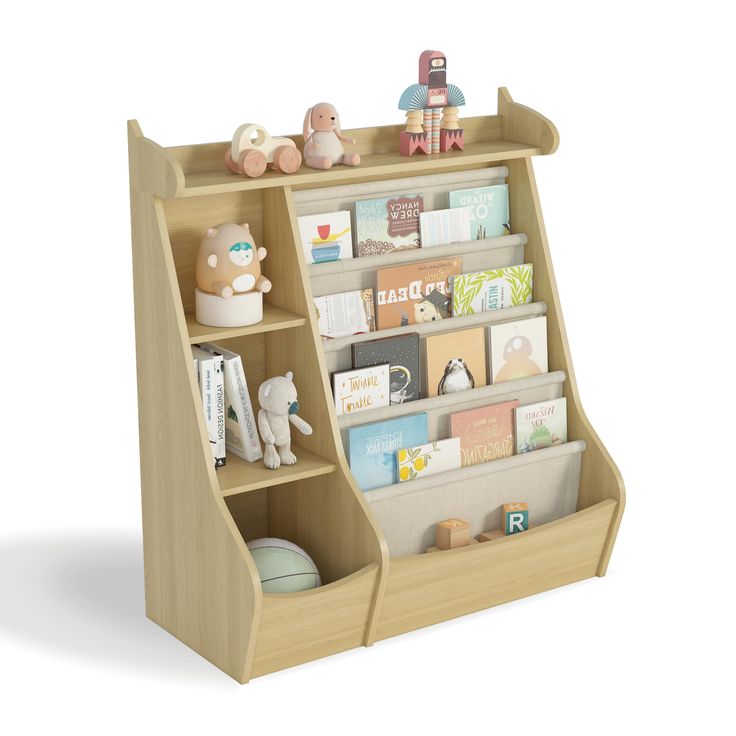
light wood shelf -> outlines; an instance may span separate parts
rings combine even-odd
[[[192,313],[186,313],[186,321],[190,344],[222,340],[237,337],[241,337],[302,326],[306,324],[307,319],[264,302],[263,309],[263,320],[256,324],[243,327],[223,328],[208,327],[197,322]]]

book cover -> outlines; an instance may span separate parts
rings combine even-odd
[[[416,332],[404,335],[384,338],[352,344],[352,360],[355,368],[388,363],[390,367],[390,404],[398,404],[419,399],[421,387],[421,361],[419,336]]]
[[[389,406],[390,400],[389,378],[390,368],[388,362],[384,364],[332,373],[333,390],[336,412],[338,416],[375,408]]]
[[[379,329],[383,329],[444,319],[450,316],[449,280],[453,276],[461,273],[462,258],[453,258],[432,260],[378,269],[376,276],[376,287],[377,323]]]
[[[487,385],[486,353],[483,327],[469,329],[428,336],[425,340],[425,360],[427,380],[427,396],[445,395]]]
[[[199,373],[199,385],[207,431],[211,450],[216,467],[223,467],[226,463],[225,420],[225,400],[224,387],[223,360],[221,355],[213,355],[197,346],[192,346],[193,356],[197,358]]]
[[[470,207],[461,207],[420,213],[421,247],[425,248],[439,245],[443,245],[471,240],[471,218]]]
[[[353,475],[359,487],[364,491],[397,483],[398,477],[396,462],[396,452],[403,448],[428,443],[428,425],[426,412],[349,428],[348,433],[349,462]]]
[[[567,442],[567,422],[566,397],[518,407],[515,410],[516,453],[524,453],[561,444]]]
[[[511,266],[454,276],[451,283],[452,299],[452,316],[460,316],[510,307],[532,302],[533,268],[532,263],[523,265]]]
[[[423,199],[421,194],[408,194],[397,196],[355,201],[355,216],[356,238],[355,254],[359,257],[418,248],[420,244],[419,233],[419,216],[423,209]]]
[[[222,356],[224,365],[225,403],[225,438],[227,451],[249,462],[256,462],[263,457],[257,426],[256,416],[253,409],[241,356],[218,345],[211,343],[203,343],[199,347],[211,354],[218,354]]]
[[[451,208],[462,207],[467,207],[470,212],[471,239],[482,239],[507,235],[511,233],[509,218],[508,185],[503,184],[466,189],[450,191],[449,198]]]
[[[373,289],[365,289],[313,298],[321,336],[328,338],[343,337],[368,332],[375,331],[375,322]]]
[[[353,258],[351,219],[349,211],[338,211],[321,214],[299,216],[297,220],[307,264],[320,263]]]
[[[461,453],[460,438],[452,437],[421,445],[399,449],[396,455],[398,477],[399,483],[461,468]]]
[[[450,418],[451,435],[460,439],[461,461],[463,467],[479,464],[514,455],[514,410],[519,404],[519,400],[512,400],[452,414]]]
[[[487,327],[488,335],[489,370],[492,384],[498,383],[548,372],[547,323],[546,316],[532,318],[494,325]]]

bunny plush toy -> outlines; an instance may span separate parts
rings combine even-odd
[[[343,164],[356,167],[360,162],[360,156],[356,153],[345,153],[342,143],[355,144],[355,139],[344,135],[341,131],[338,113],[332,104],[321,102],[307,110],[304,121],[303,133],[305,141],[304,152],[305,163],[312,168],[323,169],[329,169],[335,164]]]

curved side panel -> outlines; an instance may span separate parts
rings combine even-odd
[[[510,141],[539,147],[542,154],[550,154],[555,152],[559,144],[559,135],[555,125],[544,116],[532,109],[514,102],[506,87],[501,87],[498,91],[498,112],[502,119],[503,138]]]
[[[130,187],[166,199],[180,197],[185,187],[185,177],[182,167],[171,153],[151,140],[144,137],[136,120],[129,120],[128,125],[128,135],[130,151]]]

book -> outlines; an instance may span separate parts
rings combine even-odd
[[[376,276],[376,313],[378,328],[383,329],[444,319],[450,316],[450,306],[449,285],[451,277],[462,272],[462,258],[454,258],[430,260],[397,266],[378,269]]]
[[[323,296],[314,298],[314,302],[321,336],[329,338],[343,337],[368,332],[375,331],[375,322],[373,290],[369,288],[365,289]]]
[[[399,449],[396,455],[398,477],[399,483],[461,468],[461,453],[460,438],[452,437],[416,446]]]
[[[224,368],[225,404],[225,438],[227,451],[249,462],[256,462],[263,457],[258,431],[256,414],[253,409],[241,356],[218,345],[211,343],[204,343],[198,346],[211,354],[218,354],[222,356]]]
[[[451,436],[459,438],[461,450],[461,462],[463,467],[491,461],[514,455],[514,410],[519,404],[519,400],[512,400],[452,414],[450,418]]]
[[[332,373],[333,392],[337,416],[350,414],[364,410],[388,406],[390,402],[389,377],[390,368],[388,362],[384,364]]]
[[[567,442],[567,424],[566,397],[518,407],[515,410],[515,421],[516,447],[517,453],[524,453],[561,444]]]
[[[471,228],[470,207],[461,207],[420,213],[421,248],[467,241],[471,239]]]
[[[510,234],[508,191],[508,185],[503,184],[468,189],[449,191],[450,208],[467,207],[470,213],[471,239],[481,239],[501,236]]]
[[[223,359],[221,355],[213,355],[195,345],[192,349],[193,356],[197,358],[198,368],[198,381],[201,395],[206,427],[215,467],[223,467],[226,463],[225,420],[225,400],[223,366]]]
[[[349,465],[357,484],[364,491],[397,483],[398,479],[396,460],[396,452],[404,447],[420,445],[428,442],[428,422],[426,413],[415,414],[349,428],[348,437]]]
[[[300,234],[307,264],[320,263],[346,259],[353,257],[351,220],[349,211],[337,211],[314,215],[306,215],[297,217]]]
[[[546,316],[532,318],[493,325],[487,327],[488,337],[487,341],[489,360],[489,370],[490,380],[493,384],[548,372],[547,327]]]
[[[427,396],[444,395],[486,385],[486,353],[483,327],[431,335],[425,338],[425,361],[427,380]]]
[[[403,335],[389,337],[352,344],[352,361],[355,368],[387,363],[390,365],[390,404],[400,404],[421,398],[421,361],[419,336],[416,332]]]
[[[514,266],[510,266],[454,276],[451,283],[452,301],[452,316],[460,316],[510,307],[532,302],[533,268],[531,263]]]
[[[397,196],[355,201],[355,222],[356,234],[355,253],[357,257],[382,254],[388,252],[418,248],[420,244],[419,231],[419,216],[423,209],[423,199],[421,194],[406,194]]]

